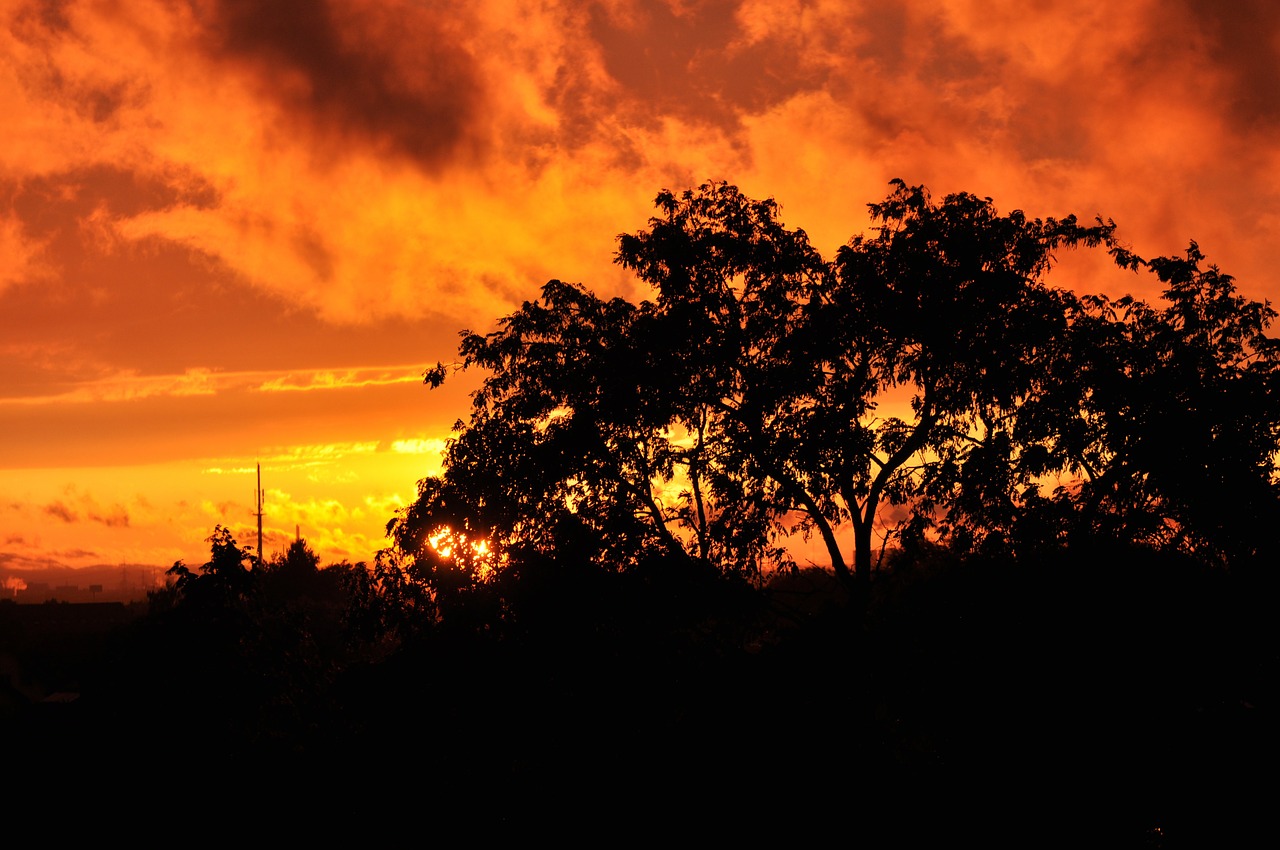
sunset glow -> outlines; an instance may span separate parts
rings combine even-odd
[[[424,369],[455,360],[459,330],[487,331],[552,278],[582,282],[601,296],[647,294],[613,262],[617,234],[644,227],[658,191],[726,179],[754,197],[776,197],[786,226],[803,228],[826,257],[869,223],[865,204],[882,199],[892,178],[928,186],[935,196],[965,190],[1033,216],[1112,217],[1124,242],[1144,256],[1180,253],[1192,238],[1253,299],[1280,296],[1270,253],[1280,240],[1280,7],[1264,2],[1013,3],[918,0],[895,4],[762,0],[547,2],[513,8],[508,2],[156,0],[0,0],[0,359],[0,571],[0,589],[19,587],[18,570],[48,565],[203,563],[215,523],[253,545],[255,470],[261,464],[266,554],[282,550],[300,533],[324,562],[369,561],[387,542],[386,523],[415,497],[418,478],[440,471],[441,452],[482,376],[466,372],[433,391],[421,384]],[[1154,280],[1064,256],[1058,284],[1152,297]]]

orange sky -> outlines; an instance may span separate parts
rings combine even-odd
[[[612,261],[616,234],[643,228],[656,193],[719,178],[780,202],[786,225],[804,228],[825,253],[866,227],[865,203],[883,198],[890,179],[992,197],[1001,211],[1111,217],[1139,255],[1180,253],[1191,238],[1252,297],[1279,300],[1269,254],[1280,238],[1280,9],[1266,0],[1133,0],[1119,3],[934,0],[888,3],[805,0],[598,2],[203,0],[0,0],[0,563],[0,570],[45,565],[204,563],[215,522],[251,543],[255,463],[263,463],[269,554],[301,531],[325,561],[370,559],[395,508],[413,497],[417,479],[439,468],[439,450],[478,376],[433,392],[420,385],[422,369],[454,354],[459,329],[487,330],[552,277],[584,282],[601,294],[639,294]],[[1154,296],[1147,281],[1087,265],[1066,270],[1095,288]]]

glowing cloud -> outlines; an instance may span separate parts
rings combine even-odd
[[[436,439],[404,439],[391,442],[390,450],[397,453],[408,454],[438,454],[444,451],[446,444],[444,440]]]
[[[127,509],[122,505],[116,504],[106,509],[101,508],[95,498],[86,493],[79,493],[73,486],[64,489],[65,498],[52,501],[42,507],[43,513],[64,523],[73,524],[85,520],[103,525],[110,528],[126,528],[130,526],[130,517]]]
[[[325,390],[422,382],[422,370],[418,367],[396,367],[391,369],[350,369],[342,371],[321,370],[286,374],[263,382],[256,389],[262,392],[287,392]]]
[[[133,401],[156,397],[212,396],[222,392],[245,390],[268,393],[331,390],[422,383],[421,367],[365,367],[340,370],[304,370],[281,373],[259,372],[221,372],[203,367],[192,367],[180,374],[160,375],[141,375],[135,370],[126,370],[87,381],[44,395],[0,398],[0,404],[34,405],[55,404],[80,404]]]

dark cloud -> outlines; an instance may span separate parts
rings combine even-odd
[[[23,8],[19,14],[17,23],[21,25],[29,21],[37,23],[48,30],[57,32],[69,30],[70,24],[66,15],[66,9],[72,4],[73,0],[37,0]]]
[[[64,37],[73,28],[65,11],[75,0],[27,0],[9,13],[8,23],[10,35],[25,43],[35,45],[47,44],[58,38]],[[29,86],[33,81],[29,79],[22,81]]]
[[[43,507],[43,511],[48,515],[61,520],[66,523],[74,523],[79,521],[79,517],[74,510],[60,501],[56,501]]]
[[[856,19],[863,36],[859,39],[858,58],[871,62],[889,75],[900,75],[910,71],[905,65],[910,33],[906,4],[878,4],[873,7],[864,7],[857,12]]]
[[[197,176],[177,169],[151,176],[116,167],[98,165],[20,180],[0,181],[0,207],[13,210],[25,232],[45,246],[44,258],[59,271],[55,279],[10,286],[0,291],[0,398],[31,398],[71,391],[78,383],[123,370],[146,374],[179,374],[192,365],[232,371],[310,366],[339,367],[364,358],[386,363],[413,362],[421,357],[420,339],[453,331],[440,320],[391,320],[385,324],[329,326],[315,312],[248,283],[215,260],[179,242],[153,238],[130,243],[111,237],[110,222],[181,207],[213,210],[223,202],[216,189]],[[320,230],[295,227],[290,244],[322,280],[332,274],[335,257]]]
[[[1003,117],[991,115],[982,105],[990,93],[1001,86],[1006,67],[999,58],[978,56],[964,38],[952,32],[939,13],[919,10],[912,16],[904,6],[867,6],[856,15],[856,51],[831,88],[836,101],[852,104],[865,119],[864,130],[879,146],[894,146],[905,133],[943,149],[962,139],[986,139],[1001,134],[1005,129]],[[1045,155],[1039,138],[1027,144],[1037,156]],[[1044,136],[1057,139],[1061,134],[1046,128]]]
[[[129,527],[130,521],[127,511],[123,506],[116,504],[107,512],[98,511],[96,505],[92,505],[92,500],[84,499],[90,506],[82,516],[77,510],[61,501],[56,501],[44,506],[42,510],[46,514],[69,524],[80,522],[82,518],[114,528]]]
[[[59,44],[75,37],[73,27],[65,12],[72,3],[53,0],[29,3],[19,8],[9,22],[9,35],[43,53],[46,61],[26,64],[19,80],[22,87],[41,96],[68,106],[82,117],[98,124],[109,122],[124,105],[142,106],[148,100],[149,92],[145,80],[113,81],[86,79],[53,60]]]
[[[1215,65],[1227,74],[1228,96],[1225,105],[1234,119],[1246,130],[1269,129],[1280,123],[1280,6],[1270,0],[1238,0],[1228,3],[1217,0],[1186,0],[1195,26],[1208,42],[1210,55]]]
[[[589,32],[600,46],[607,71],[635,102],[630,105],[631,119],[657,123],[666,115],[693,122],[733,127],[742,113],[758,113],[803,91],[819,89],[827,82],[823,68],[808,63],[792,42],[772,37],[746,44],[734,14],[738,0],[711,0],[687,6],[678,16],[665,4],[646,4],[640,17],[616,20],[599,7],[592,7]]]
[[[333,277],[337,260],[323,236],[313,228],[305,226],[297,226],[293,231],[291,243],[297,253],[311,270],[318,281],[330,281]]]
[[[171,167],[166,171],[145,173],[105,163],[98,163],[59,172],[0,182],[0,199],[16,213],[26,232],[36,240],[56,239],[49,252],[61,255],[71,252],[75,246],[66,241],[78,242],[82,237],[77,225],[96,211],[114,220],[181,206],[212,210],[220,201],[218,191],[203,177],[189,169]]]
[[[81,100],[81,110],[96,123],[102,123],[111,119],[125,103],[128,95],[127,88],[121,85],[106,87],[99,87],[86,90]]]
[[[46,576],[34,576],[30,573],[39,570],[59,570],[59,578],[66,574],[71,568],[61,563],[54,557],[50,555],[31,556],[9,552],[0,552],[0,579],[7,573],[14,574],[21,573],[23,578],[33,581],[47,581],[51,586],[57,583]]]
[[[130,518],[125,508],[120,505],[113,505],[108,513],[91,512],[87,515],[90,520],[97,522],[112,528],[126,528],[130,526]]]
[[[448,164],[475,137],[470,128],[482,113],[482,90],[475,61],[458,41],[456,24],[434,5],[387,4],[349,16],[340,1],[282,0],[266,3],[255,0],[213,0],[210,8],[210,37],[217,55],[251,66],[259,73],[264,90],[293,113],[312,123],[321,134],[334,134],[344,142],[375,146],[385,153],[403,155],[432,170]]]
[[[65,550],[55,551],[51,553],[55,557],[75,560],[98,557],[98,553],[93,550],[78,548]],[[78,569],[76,574],[82,574]]]

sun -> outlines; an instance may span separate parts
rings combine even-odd
[[[440,558],[470,571],[477,581],[488,581],[496,575],[503,560],[487,538],[473,538],[467,534],[446,526],[441,526],[427,538],[427,542],[432,551]]]

